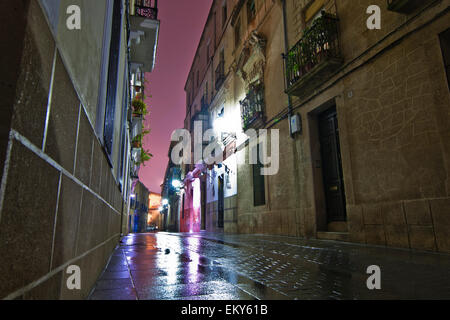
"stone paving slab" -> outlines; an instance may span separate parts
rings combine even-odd
[[[246,300],[259,299],[272,300],[295,299],[305,300],[316,299],[450,299],[450,255],[328,241],[312,240],[275,236],[253,235],[229,235],[206,233],[185,234],[173,233],[132,234],[124,238],[112,257],[106,271],[102,274],[89,299],[119,300],[124,299],[177,300]],[[368,290],[366,283],[368,277],[367,266],[376,265],[381,268],[381,290]]]

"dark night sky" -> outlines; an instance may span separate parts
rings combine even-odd
[[[141,166],[140,179],[152,192],[160,193],[160,186],[162,182],[168,160],[168,150],[170,142],[170,137],[174,129],[184,127],[186,100],[184,87],[191,64],[200,39],[201,34],[211,6],[212,0],[163,0],[158,2],[159,10],[158,17],[161,22],[158,49],[155,68],[152,73],[146,75],[147,80],[146,95],[152,97],[147,99],[150,113],[147,117],[147,126],[151,128],[151,133],[145,137],[144,148],[149,150],[154,156],[145,166]]]

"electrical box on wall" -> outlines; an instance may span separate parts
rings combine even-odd
[[[297,133],[301,134],[302,132],[302,124],[301,117],[299,114],[295,114],[291,116],[290,120],[290,124],[291,134],[297,134]]]

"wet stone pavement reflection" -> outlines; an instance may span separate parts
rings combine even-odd
[[[114,253],[105,271],[99,279],[89,298],[95,300],[230,300],[347,299],[450,299],[450,255],[350,244],[330,241],[306,240],[284,237],[256,235],[226,235],[205,233],[189,234],[161,233],[128,235]],[[366,283],[369,275],[365,272],[371,264],[381,267],[381,290],[368,290]]]

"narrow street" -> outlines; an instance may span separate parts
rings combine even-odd
[[[305,300],[314,299],[450,299],[450,255],[334,242],[330,241],[306,240],[285,237],[254,235],[228,235],[205,233],[185,234],[163,233],[129,234],[116,249],[106,269],[100,277],[90,295],[91,300],[262,300],[293,299]],[[381,290],[369,290],[365,284],[369,276],[366,271],[372,264],[381,268]]]

